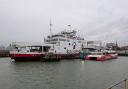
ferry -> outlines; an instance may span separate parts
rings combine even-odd
[[[55,55],[59,56],[60,59],[77,59],[79,58],[79,54],[82,48],[86,43],[86,40],[85,42],[84,38],[81,37],[76,35],[76,30],[71,30],[67,29],[69,30],[66,29],[66,30],[59,32],[59,33],[47,36],[48,37],[44,39],[44,41],[46,44],[50,44],[52,45],[49,50],[50,55],[51,53]]]
[[[16,47],[16,50],[12,51],[10,51],[10,55],[11,59],[14,59],[16,61],[20,61],[24,60],[22,61],[31,60],[40,60],[44,61],[49,59],[46,58],[48,58],[50,54],[50,58],[51,57],[51,53],[54,58],[55,59],[56,59],[55,57],[59,58],[60,59],[75,59],[79,58],[79,54],[82,48],[86,43],[86,42],[83,37],[77,36],[76,31],[76,30],[71,29],[68,29],[64,30],[56,34],[52,34],[48,35],[45,39],[44,37],[44,44],[38,45],[28,45]],[[55,55],[57,56],[54,56]]]

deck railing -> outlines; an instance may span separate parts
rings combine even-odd
[[[118,83],[114,84],[108,88],[106,89],[128,89],[128,88],[127,84],[128,86],[127,82],[128,84],[128,79],[125,79],[123,80]]]

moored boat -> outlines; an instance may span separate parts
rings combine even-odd
[[[87,55],[85,58],[85,60],[94,60],[101,61],[106,60],[106,56],[102,53],[104,52],[91,52],[91,54]]]
[[[13,51],[10,51],[10,55],[11,59],[13,59],[17,61],[24,60],[22,61],[31,60],[40,60],[44,61],[48,59],[51,59],[53,56],[54,60],[56,56],[60,58],[61,59],[77,59],[79,58],[79,54],[82,48],[86,42],[82,37],[76,35],[76,30],[71,29],[67,29],[65,30],[60,32],[56,34],[52,34],[48,36],[44,40],[44,44],[40,45],[27,45],[14,47],[17,49]],[[52,57],[50,58],[46,58],[51,56],[51,55],[48,54],[53,54]]]
[[[44,41],[46,44],[50,44],[52,45],[49,50],[48,53],[53,53],[51,54],[56,55],[58,56],[62,59],[78,59],[79,57],[80,52],[82,48],[86,42],[84,39],[84,38],[81,37],[76,35],[76,30],[71,29],[67,29],[65,30],[60,32],[56,34],[52,34],[48,36],[46,36],[48,37],[44,39]]]
[[[102,61],[114,58],[111,56],[111,55],[106,52],[105,52],[99,51],[101,52],[91,52],[91,54],[87,55],[85,58],[85,60],[91,60]]]
[[[118,53],[116,51],[112,50],[106,50],[107,54],[113,59],[116,59],[118,57]]]
[[[47,53],[49,48],[51,47],[49,46],[43,45],[45,46],[39,45],[30,45],[32,46],[28,45],[30,46],[21,46],[14,48],[16,49],[12,51],[11,50],[9,55],[11,58],[12,59],[16,61],[36,61],[41,60],[42,56],[43,54],[44,56],[46,52]]]

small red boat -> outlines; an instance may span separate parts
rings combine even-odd
[[[41,46],[35,45],[37,46],[25,46],[17,47],[14,51],[10,51],[10,52],[9,56],[12,57],[10,58],[16,61],[31,61],[29,60],[34,61],[41,60],[42,56],[47,52],[49,51],[47,50],[51,47],[49,46]]]
[[[112,55],[102,52],[91,52],[91,54],[87,55],[85,58],[85,60],[91,60],[102,61],[113,58],[110,56]]]
[[[112,59],[116,59],[118,56],[117,52],[113,50],[110,50],[106,52],[111,56]]]

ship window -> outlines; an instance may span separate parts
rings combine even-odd
[[[29,49],[30,47],[30,52],[41,52],[42,50],[42,46],[30,46]]]
[[[58,39],[53,39],[50,41],[58,41]]]
[[[70,42],[69,45],[71,45]]]
[[[66,39],[58,39],[61,41],[66,41]]]
[[[81,41],[77,41],[80,43],[81,43]]]
[[[48,52],[50,48],[50,46],[43,46],[43,50],[44,52]]]
[[[50,40],[46,40],[46,42],[50,42]]]
[[[52,35],[52,37],[66,37],[63,35]]]
[[[66,47],[63,48],[66,49]]]

